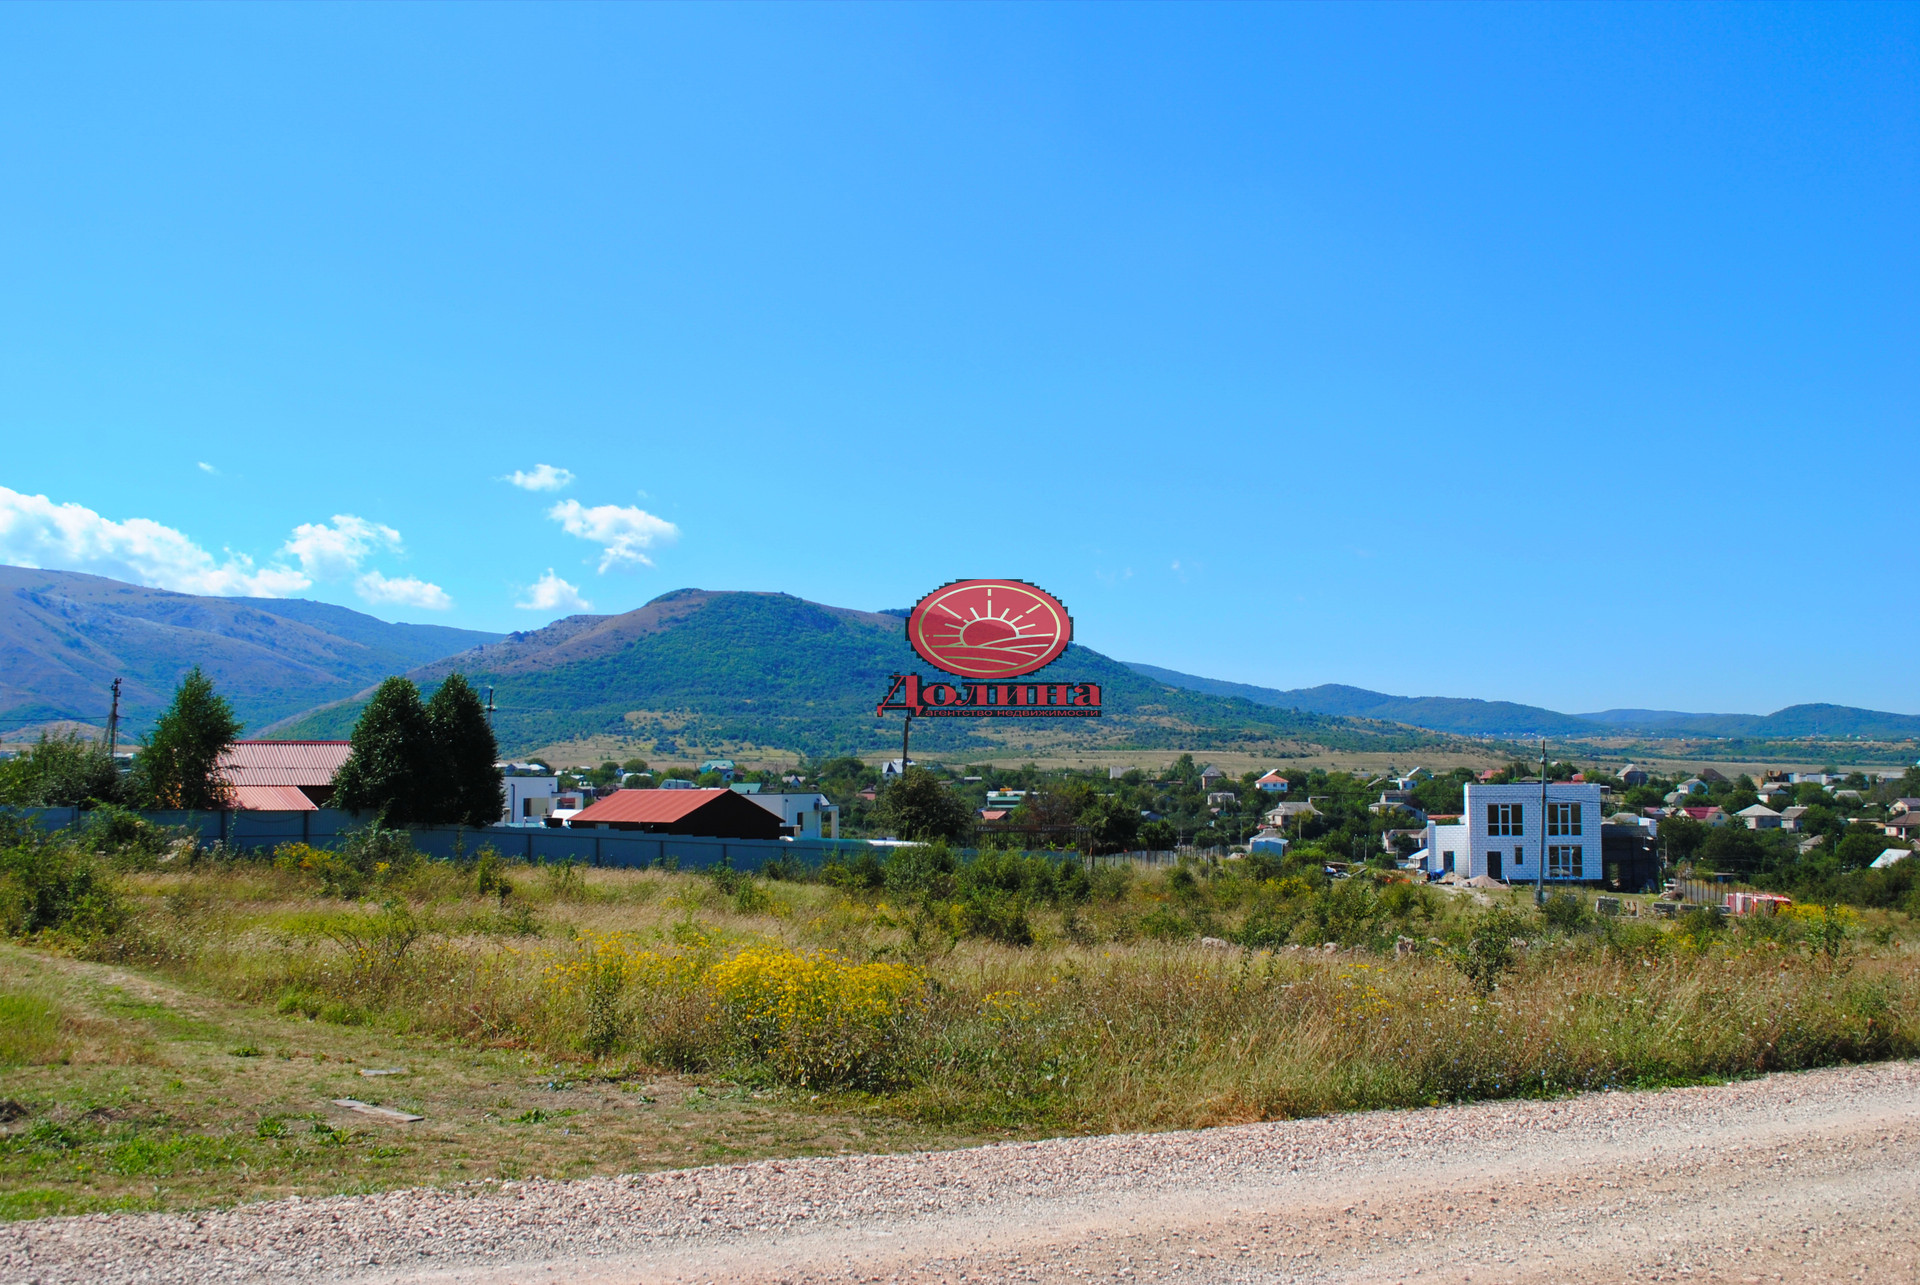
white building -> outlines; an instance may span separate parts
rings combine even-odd
[[[502,775],[503,811],[500,823],[508,825],[544,825],[547,817],[553,812],[559,791],[557,776],[521,775],[515,772],[507,772]]]
[[[839,838],[839,809],[823,795],[816,793],[755,793],[744,796],[780,817],[782,826],[794,838]]]
[[[1427,871],[1435,876],[1453,872],[1463,879],[1485,875],[1505,881],[1531,883],[1540,877],[1543,857],[1547,882],[1594,881],[1602,877],[1601,830],[1601,792],[1598,784],[1555,783],[1547,785],[1545,817],[1541,816],[1541,787],[1537,782],[1500,785],[1470,783],[1465,786],[1465,812],[1460,824],[1426,826]]]

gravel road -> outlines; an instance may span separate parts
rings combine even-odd
[[[267,1281],[624,1283],[862,1281],[1429,1281],[1842,1280],[1920,1282],[1920,1062],[1781,1075],[1729,1086],[1355,1115],[1191,1132],[1055,1140],[940,1153],[779,1161],[619,1178],[265,1203],[203,1215],[101,1215],[0,1226],[0,1282]]]

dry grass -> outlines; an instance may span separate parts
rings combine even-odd
[[[752,1082],[816,1088],[887,1087],[881,1109],[937,1123],[1004,1128],[1147,1128],[1503,1095],[1660,1083],[1906,1054],[1920,1029],[1914,953],[1906,946],[1848,947],[1840,961],[1806,951],[1804,923],[1691,939],[1680,928],[1610,924],[1558,935],[1527,914],[1536,942],[1492,995],[1480,995],[1447,959],[1475,911],[1429,894],[1398,899],[1399,917],[1341,923],[1346,890],[1297,897],[1295,938],[1421,943],[1400,960],[1368,951],[1200,949],[1181,925],[1242,932],[1283,885],[1207,887],[1147,876],[1082,906],[1028,911],[1034,945],[1016,948],[962,935],[960,907],[812,884],[743,882],[731,891],[705,877],[651,872],[519,871],[508,899],[474,897],[453,867],[426,867],[381,906],[318,902],[298,874],[245,865],[206,875],[147,876],[142,889],[165,923],[149,933],[149,961],[179,975],[213,976],[230,996],[290,1013],[610,1064],[724,1074]],[[853,1054],[843,1074],[802,1070],[737,1016],[741,960],[753,961],[756,995],[778,988],[840,1042],[871,1040],[911,1073]],[[882,986],[895,998],[885,1012],[860,1007],[861,987]],[[793,976],[815,989],[795,1000]]]
[[[1148,873],[1097,878],[1090,900],[1027,906],[1022,947],[969,935],[969,908],[934,896],[680,874],[506,866],[507,892],[480,893],[476,870],[429,863],[380,874],[357,901],[321,895],[322,875],[295,862],[244,861],[122,877],[132,917],[117,935],[62,947],[106,964],[11,947],[0,952],[0,1075],[30,1111],[0,1138],[0,1213],[220,1201],[250,1196],[545,1173],[614,1172],[738,1156],[968,1142],[990,1137],[1193,1126],[1334,1111],[1714,1079],[1920,1052],[1920,962],[1905,923],[1877,917],[1821,950],[1798,919],[1733,927],[1592,921],[1557,931],[1516,900],[1527,943],[1490,993],[1477,991],[1451,960],[1487,911],[1465,896]],[[400,1135],[329,1107],[335,1097],[381,1098],[430,1118]],[[1202,948],[1198,931],[1306,946]],[[405,1064],[409,1076],[367,1081],[359,1068]]]

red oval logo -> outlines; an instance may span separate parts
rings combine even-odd
[[[1000,579],[976,579],[955,581],[927,595],[915,606],[907,621],[907,637],[915,652],[931,665],[966,678],[997,679],[1018,677],[1040,669],[1063,653],[1072,637],[1072,622],[1062,602],[1027,582]]]

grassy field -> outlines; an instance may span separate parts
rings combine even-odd
[[[0,947],[0,1216],[217,1204],[244,1199],[527,1176],[623,1172],[740,1158],[941,1146],[1051,1133],[1193,1126],[1332,1111],[1710,1079],[1920,1052],[1920,958],[1909,917],[1809,911],[1753,923],[1597,917],[1579,897],[1536,911],[1521,894],[1456,893],[1237,862],[1169,870],[1099,869],[1004,855],[964,864],[926,848],[805,880],[421,862],[388,837],[337,854],[290,847],[273,859],[225,859],[136,833],[116,845],[16,840],[0,866],[0,905],[13,939]],[[334,1105],[347,1097],[425,1116],[399,1124]]]

